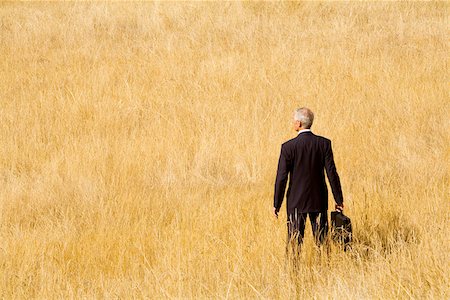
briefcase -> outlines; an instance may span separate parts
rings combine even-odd
[[[331,235],[332,239],[343,247],[345,252],[349,248],[352,240],[352,228],[351,219],[343,214],[342,212],[338,211],[331,211]]]

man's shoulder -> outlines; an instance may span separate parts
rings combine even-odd
[[[331,140],[328,138],[320,135],[312,134],[310,135],[311,139],[307,143],[318,145],[320,148],[325,149],[330,148],[331,146]]]
[[[304,135],[304,137],[308,137],[319,141],[320,142],[324,144],[330,144],[331,142],[331,140],[323,136],[317,135],[311,132],[313,134]],[[286,149],[287,148],[293,147],[301,136],[297,136],[297,137],[290,139],[282,143],[282,148]]]
[[[319,135],[313,134],[314,138],[318,140],[323,143],[327,143],[325,144],[331,143],[331,140],[323,136]]]
[[[295,142],[296,138],[292,138],[288,140],[283,143],[282,144],[282,148],[288,148],[295,144]]]

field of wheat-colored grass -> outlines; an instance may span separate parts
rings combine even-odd
[[[1,2],[0,11],[0,298],[197,298],[342,299],[449,298],[450,125],[449,118],[448,28],[449,4],[444,2],[254,3],[160,3],[25,3]],[[353,249],[345,253],[332,243],[329,255],[315,250],[309,223],[306,228],[305,243],[297,272],[291,272],[285,260],[286,214],[284,201],[278,221],[272,216],[273,188],[281,143],[295,136],[291,122],[293,109],[307,105],[316,114],[312,132],[331,138],[337,169],[341,179],[347,214],[355,227]],[[334,206],[330,191],[330,208]]]

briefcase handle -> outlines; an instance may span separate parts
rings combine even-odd
[[[343,207],[336,204],[335,207],[336,211],[337,211],[342,213],[343,211]]]

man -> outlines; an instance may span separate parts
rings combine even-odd
[[[303,107],[294,111],[294,130],[299,132],[296,137],[282,144],[275,184],[273,213],[276,219],[284,198],[286,184],[289,176],[289,184],[287,192],[287,212],[288,244],[295,244],[295,239],[299,250],[303,240],[306,219],[308,214],[311,224],[314,238],[317,245],[322,244],[328,232],[328,220],[327,216],[328,204],[328,190],[325,182],[324,169],[327,175],[335,201],[337,210],[343,210],[343,197],[339,177],[336,169],[330,139],[313,134],[310,129],[313,123],[314,115],[310,109]]]

